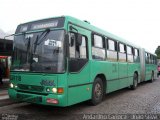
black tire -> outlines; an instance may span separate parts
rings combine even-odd
[[[134,74],[133,79],[133,85],[131,85],[131,89],[134,90],[137,88],[138,84],[138,76],[135,72]]]
[[[96,105],[102,102],[104,94],[104,88],[103,83],[101,78],[97,77],[94,81],[92,89],[92,97],[90,101],[89,101],[91,105]]]
[[[152,83],[154,80],[154,72],[152,72],[151,77],[150,83]]]

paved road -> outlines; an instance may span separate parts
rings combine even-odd
[[[57,119],[61,120],[62,119],[69,119],[67,120],[73,119],[73,120],[77,118],[78,119],[87,118],[87,117],[83,115],[90,114],[110,114],[108,115],[115,114],[144,114],[160,114],[160,79],[158,79],[152,83],[147,82],[145,83],[140,84],[136,90],[129,90],[128,88],[124,89],[108,94],[105,99],[102,103],[96,106],[90,106],[85,102],[81,103],[68,107],[63,108],[57,107],[45,106],[37,105],[26,103],[19,103],[11,104],[6,106],[0,107],[0,113],[2,113],[2,117],[8,117],[10,114],[10,117],[17,117],[21,119],[30,119],[34,120],[45,119],[50,120]],[[94,116],[90,116],[90,118],[92,117]]]

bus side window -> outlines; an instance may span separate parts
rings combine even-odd
[[[134,62],[139,62],[140,61],[139,56],[139,50],[135,48],[134,51]]]
[[[83,36],[82,37],[82,44],[80,46],[76,46],[76,38],[77,34],[75,33],[70,33],[69,49],[70,51],[70,58],[84,58],[82,59],[87,58],[87,37]]]
[[[127,61],[129,62],[133,62],[133,47],[127,46]]]
[[[150,54],[148,54],[148,64],[150,64]]]
[[[107,42],[107,60],[113,61],[117,61],[117,42],[110,39],[108,39]]]
[[[103,37],[99,35],[93,34],[92,39],[92,58],[98,60],[105,60],[106,55],[105,50],[105,43]]]
[[[126,45],[125,45],[121,43],[119,43],[119,61],[122,62],[126,62]]]
[[[69,60],[69,72],[77,72],[81,70],[88,61],[87,57],[88,59],[87,44],[87,37],[82,35],[82,39],[80,40],[82,40],[81,44],[76,44],[77,40],[76,41],[77,37],[77,33],[70,33],[69,46],[70,59]]]
[[[149,54],[147,52],[145,55],[145,59],[147,64],[149,63]]]

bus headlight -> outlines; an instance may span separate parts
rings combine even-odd
[[[10,88],[13,88],[14,87],[13,83],[10,83]]]
[[[57,93],[57,88],[52,88],[52,92],[55,93]]]
[[[46,88],[46,91],[49,92],[50,92],[50,88]]]

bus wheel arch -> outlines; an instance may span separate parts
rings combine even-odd
[[[101,79],[103,83],[104,92],[103,90],[104,93],[104,97],[106,93],[107,83],[106,78],[104,74],[98,74],[96,77],[102,78]]]
[[[131,89],[134,90],[137,88],[138,84],[138,72],[136,70],[133,75],[133,85],[131,85]]]
[[[92,96],[90,101],[89,101],[91,105],[96,105],[102,102],[103,99],[105,95],[106,91],[106,78],[104,74],[98,74],[95,78],[93,83],[92,92]],[[97,91],[97,88],[100,89],[100,95],[98,96],[99,91]]]
[[[150,82],[151,84],[154,80],[154,71],[152,69],[151,74],[151,78]]]
[[[137,75],[137,79],[138,81],[137,82],[139,83],[139,76],[138,71],[133,72]]]

